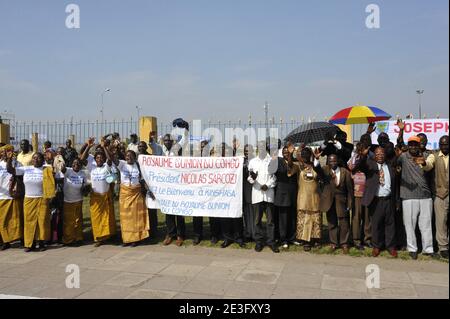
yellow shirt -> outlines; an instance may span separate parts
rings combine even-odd
[[[29,152],[25,154],[22,153],[24,152],[20,152],[17,157],[17,161],[23,166],[31,166],[32,164],[32,158],[34,154],[34,152]]]
[[[424,170],[426,171],[430,170],[434,167],[436,159],[434,154],[430,154],[427,158],[426,161],[426,165],[424,166]],[[448,154],[446,155],[443,154],[440,150],[438,156],[443,158],[444,160],[445,167],[448,168],[449,159],[449,155]]]

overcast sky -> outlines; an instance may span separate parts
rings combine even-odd
[[[270,103],[270,115],[276,118],[324,117],[333,115],[339,109],[356,104],[377,106],[392,114],[418,113],[417,89],[423,89],[423,112],[429,117],[439,114],[448,118],[449,94],[449,9],[447,0],[419,1],[408,0],[378,1],[225,0],[87,1],[42,0],[38,1],[0,0],[0,111],[9,110],[20,120],[100,119],[101,92],[106,88],[112,88],[104,97],[105,118],[114,119],[136,117],[136,106],[142,107],[141,115],[153,115],[165,121],[178,117],[187,119],[246,120],[251,113],[254,119],[263,119],[263,105],[266,100]],[[68,29],[65,25],[67,14],[65,8],[68,3],[78,4],[81,11],[80,29]],[[376,3],[380,8],[380,29],[366,28],[366,5]]]

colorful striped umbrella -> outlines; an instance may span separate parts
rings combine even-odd
[[[335,124],[340,124],[344,125],[349,124],[361,124],[370,123],[374,122],[387,120],[391,118],[391,115],[376,107],[370,106],[353,106],[344,109],[336,113],[329,121],[330,123]]]

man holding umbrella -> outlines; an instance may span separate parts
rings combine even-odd
[[[347,167],[347,161],[351,158],[353,149],[353,144],[347,142],[347,135],[343,130],[338,130],[334,136],[328,135],[323,144],[320,148],[322,152],[322,156],[329,156],[334,153],[337,157],[339,167]]]

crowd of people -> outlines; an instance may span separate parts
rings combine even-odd
[[[371,134],[376,126],[372,123],[356,144],[349,143],[345,132],[338,130],[336,134],[327,136],[321,146],[313,148],[287,140],[284,146],[279,139],[275,146],[268,140],[258,142],[256,146],[246,144],[239,153],[240,143],[235,139],[231,145],[211,146],[207,140],[201,141],[198,156],[244,156],[242,218],[225,218],[209,217],[210,241],[215,244],[222,240],[221,247],[225,248],[235,242],[242,247],[254,240],[256,252],[267,246],[275,253],[292,245],[301,245],[306,252],[326,244],[333,250],[340,249],[347,255],[351,246],[361,250],[370,247],[375,258],[384,250],[396,258],[399,250],[407,250],[412,259],[417,259],[419,253],[437,258],[448,258],[448,170],[449,136],[440,137],[438,150],[428,150],[426,134],[413,135],[405,142],[403,138],[404,123],[399,119],[400,132],[395,145],[384,132],[378,135],[378,144],[372,144]],[[114,237],[117,233],[114,209],[118,193],[120,232],[123,245],[135,246],[156,235],[158,222],[157,210],[146,208],[145,196],[156,198],[143,178],[137,158],[138,154],[160,156],[184,156],[182,151],[188,142],[187,127],[180,126],[184,130],[179,139],[167,133],[159,143],[153,131],[147,141],[140,141],[136,134],[132,134],[128,143],[124,143],[117,133],[106,135],[96,144],[94,138],[88,139],[78,153],[69,139],[64,147],[53,149],[50,142],[44,143],[42,152],[33,151],[28,140],[21,140],[19,152],[11,145],[0,145],[0,240],[2,250],[10,248],[13,242],[20,241],[26,251],[45,250],[47,244],[54,243],[75,246],[83,244],[83,199],[89,195],[91,223],[94,245],[98,247]],[[180,247],[186,238],[185,216],[166,214],[166,232],[163,245],[174,243]],[[193,217],[193,244],[198,245],[203,239],[203,217]],[[327,233],[323,232],[323,214],[326,215]]]

